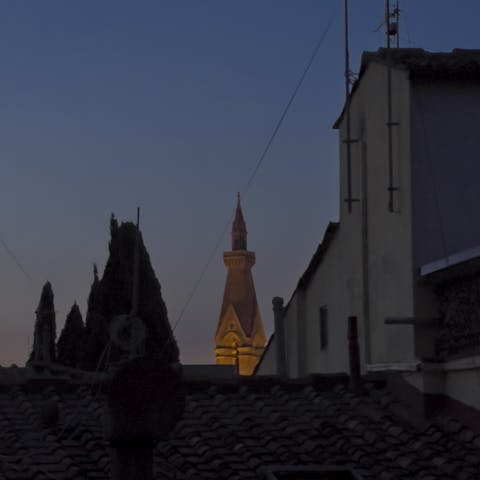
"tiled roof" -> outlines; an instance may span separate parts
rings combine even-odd
[[[454,49],[450,52],[430,52],[422,49],[414,48],[409,48],[389,49],[382,48],[375,52],[364,52],[362,56],[361,65],[361,74],[365,70],[369,63],[374,62],[386,64],[390,61],[393,67],[401,66],[409,70],[411,78],[418,79],[433,79],[437,80],[444,79],[480,79],[480,50],[476,49]]]
[[[412,480],[455,479],[472,480],[480,478],[480,437],[452,420],[412,423],[409,416],[383,387],[369,383],[367,394],[361,397],[354,395],[344,388],[345,379],[320,377],[303,383],[255,378],[243,381],[190,382],[186,385],[188,394],[184,416],[168,439],[158,443],[155,452],[155,479],[250,479],[263,478],[261,470],[271,465],[335,465],[353,469],[362,479],[381,480],[397,479]],[[109,455],[102,428],[103,396],[88,385],[78,385],[72,389],[46,387],[40,391],[18,386],[2,389],[0,395],[0,480],[109,479]],[[39,420],[42,409],[45,424],[45,402],[58,405],[58,424],[40,426]]]

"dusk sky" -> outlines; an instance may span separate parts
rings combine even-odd
[[[167,305],[171,325],[176,323],[219,237],[234,210],[237,191],[245,192],[248,180],[314,48],[331,19],[335,18],[311,69],[272,146],[242,202],[249,235],[248,246],[258,257],[253,273],[267,336],[272,332],[271,298],[282,295],[287,302],[329,222],[338,218],[338,135],[331,127],[343,106],[343,1],[337,0],[69,1],[0,1],[0,194],[1,198],[0,365],[24,365],[32,339],[36,308],[43,283],[50,280],[54,289],[58,336],[71,306],[76,299],[84,317],[94,261],[102,274],[108,252],[109,218],[112,211],[120,221],[134,220],[137,206],[142,208],[141,229]],[[454,48],[479,48],[480,1],[401,0],[401,46],[449,51]],[[231,246],[227,233],[175,331],[184,363],[214,363],[214,333],[218,322],[226,272],[221,254]],[[384,0],[351,1],[351,70],[358,71],[361,52],[384,46],[384,31],[374,32],[384,16]],[[24,269],[19,267],[5,247],[9,248]]]

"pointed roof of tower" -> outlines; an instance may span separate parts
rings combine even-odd
[[[223,299],[219,323],[217,329],[217,334],[224,318],[229,307],[233,308],[236,315],[245,335],[249,338],[253,332],[256,320],[259,315],[258,306],[251,269],[255,262],[255,253],[247,251],[247,230],[240,203],[240,194],[237,194],[237,203],[235,215],[232,226],[232,251],[224,253],[224,260],[228,270]],[[233,264],[230,264],[230,259],[233,259]]]
[[[240,202],[240,193],[237,193],[237,205],[234,220],[232,224],[232,230],[231,234],[232,238],[232,250],[247,250],[247,235],[246,224],[243,215]]]

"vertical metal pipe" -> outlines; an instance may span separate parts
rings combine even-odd
[[[365,351],[365,359],[367,363],[370,361],[370,302],[369,258],[369,223],[368,210],[368,176],[367,153],[367,147],[365,142],[361,142],[361,148],[362,182],[362,272],[363,294],[363,320],[365,328],[365,335],[364,339]]]
[[[348,0],[344,0],[344,12],[345,54],[345,97],[346,119],[346,140],[343,142],[346,144],[347,164],[347,197],[345,200],[347,203],[348,213],[352,213],[352,205],[353,201],[352,196],[352,183],[351,160],[351,127],[350,104],[350,73],[349,50],[349,36],[348,13]]]
[[[133,272],[132,298],[131,311],[131,315],[138,315],[139,293],[139,240],[140,234],[139,229],[140,213],[140,209],[141,208],[137,207],[137,216],[136,229],[134,249]]]
[[[400,35],[399,30],[399,23],[400,13],[399,0],[396,0],[395,9],[395,15],[397,28],[396,33],[396,48],[398,48],[400,47],[399,42]]]
[[[138,325],[139,319],[137,319],[139,307],[139,277],[140,273],[139,262],[139,255],[140,233],[139,229],[140,213],[140,208],[137,206],[137,218],[134,249],[133,269],[132,290],[132,296],[130,316],[131,327],[130,332],[130,342],[129,357],[133,358],[137,355],[137,351],[139,347],[139,331],[140,326]]]
[[[393,168],[393,155],[392,114],[392,70],[390,56],[390,51],[388,51],[387,66],[387,121],[388,143],[388,165],[389,173],[388,175],[389,179],[388,194],[389,192],[388,209],[390,212],[394,212],[394,191],[397,189],[394,187]]]
[[[386,55],[387,65],[387,124],[388,158],[388,211],[393,213],[395,211],[394,206],[394,192],[399,189],[394,186],[393,163],[393,136],[392,127],[397,124],[392,121],[392,76],[391,53],[391,42],[390,38],[391,34],[390,15],[390,0],[386,0],[386,25],[387,47]]]
[[[386,26],[387,44],[387,49],[390,49],[391,45],[390,40],[390,0],[385,0],[385,22]]]

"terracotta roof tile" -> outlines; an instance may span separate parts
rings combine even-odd
[[[245,384],[242,388],[232,385],[227,388],[195,388],[187,397],[185,415],[169,438],[157,444],[154,462],[157,475],[169,479],[193,478],[198,479],[220,478],[219,471],[227,478],[259,478],[259,468],[275,464],[334,464],[352,467],[363,479],[412,479],[479,478],[480,448],[478,438],[467,428],[447,418],[442,418],[422,429],[407,423],[389,410],[396,402],[386,391],[369,388],[366,397],[356,397],[342,387],[322,392],[311,385],[279,385],[275,388],[255,388],[253,384]],[[102,422],[103,397],[87,388],[68,393],[50,389],[37,394],[16,388],[0,395],[0,479],[109,479],[109,460],[107,444],[103,437]],[[47,398],[56,398],[59,410],[58,426],[43,430],[37,422],[39,407]]]

